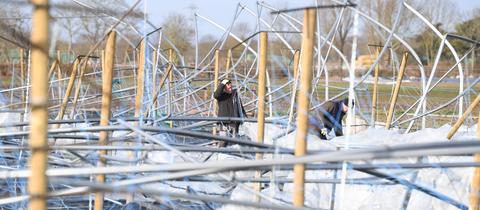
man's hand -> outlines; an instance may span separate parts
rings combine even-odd
[[[221,84],[225,85],[231,80],[225,79],[221,81]]]
[[[322,135],[327,136],[328,132],[326,128],[322,128],[320,132]]]

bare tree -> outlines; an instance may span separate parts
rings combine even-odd
[[[5,16],[10,18],[1,19],[0,24],[0,35],[5,42],[1,42],[4,44],[12,45],[10,44],[19,45],[27,49],[30,45],[29,36],[30,32],[29,25],[29,21],[26,14],[18,7],[12,6],[8,4],[0,4],[0,12]],[[6,49],[3,46],[2,49]]]
[[[334,38],[334,45],[344,54],[346,50],[347,42],[348,37],[351,31],[353,24],[353,16],[350,10],[346,9],[342,10],[343,9],[330,9],[328,10],[322,11],[320,18],[320,26],[323,34],[327,35],[328,34],[332,33],[335,35],[331,38]],[[340,67],[343,66],[343,60],[340,59]]]
[[[236,24],[235,24],[233,28],[233,33],[239,36],[239,38],[243,40],[244,39],[251,35],[253,32],[250,26],[247,22],[240,22]]]
[[[194,29],[191,21],[184,15],[177,13],[170,13],[165,19],[163,23],[163,36],[166,36],[183,54],[187,54],[187,53],[192,47],[192,38],[194,34]],[[166,42],[161,42],[164,43]]]
[[[378,21],[390,29],[394,25],[396,14],[401,7],[403,7],[401,0],[366,0],[359,2],[359,5],[369,16]],[[404,9],[396,29],[395,33],[405,36],[410,36],[416,33],[418,29],[418,18],[415,17],[413,13],[407,12]],[[374,24],[367,22],[365,26],[366,31],[364,31],[369,38],[370,43],[378,43],[384,40],[383,37],[387,37],[387,32],[383,30],[379,29],[379,27]],[[416,7],[419,2],[415,1],[409,1],[409,4]],[[429,1],[428,6],[431,5]]]
[[[436,28],[442,32],[450,31],[454,28],[454,24],[458,21],[458,17],[456,14],[457,8],[456,2],[448,0],[431,0],[428,5],[424,4],[418,4],[416,7],[423,16],[432,23],[433,23]],[[437,50],[439,46],[441,39],[436,35],[435,35],[431,29],[422,23],[418,25],[422,28],[419,33],[415,38],[415,43],[417,50],[424,54],[425,60],[428,66],[430,65],[434,58]]]
[[[75,44],[80,44],[75,47],[85,48],[98,42],[105,34],[112,24],[113,24],[131,7],[123,0],[119,1],[113,0],[93,0],[84,5],[80,5],[68,2],[62,2],[55,5],[53,14],[62,17],[57,20],[65,32],[62,38],[66,38],[67,35],[68,50],[71,50]],[[139,18],[143,18],[143,14],[137,10],[133,10],[123,21],[135,26]],[[115,29],[123,33],[127,33],[130,29],[127,30],[125,24],[121,24]]]

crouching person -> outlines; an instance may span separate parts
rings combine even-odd
[[[310,123],[319,137],[324,140],[329,140],[337,136],[343,136],[342,121],[349,109],[348,104],[348,98],[337,101],[327,101],[320,107],[319,114],[310,119]],[[354,101],[352,99],[352,106],[354,105]]]

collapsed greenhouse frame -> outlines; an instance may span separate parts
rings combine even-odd
[[[32,209],[45,209],[49,206],[104,209],[136,202],[144,208],[172,207],[186,201],[213,209],[219,204],[229,204],[266,209],[308,209],[322,207],[304,205],[304,186],[309,183],[337,184],[398,185],[421,192],[461,209],[478,208],[478,195],[473,197],[468,205],[435,190],[377,169],[409,168],[414,169],[433,168],[478,167],[480,144],[477,139],[448,142],[416,144],[368,149],[349,149],[348,144],[339,150],[307,150],[308,113],[320,108],[323,103],[315,99],[312,92],[322,81],[325,88],[325,101],[348,95],[350,99],[355,98],[367,76],[376,71],[381,58],[390,53],[398,72],[386,122],[376,122],[376,114],[363,118],[371,126],[381,125],[388,129],[408,124],[404,132],[410,133],[417,120],[421,120],[419,129],[426,128],[426,116],[456,103],[458,119],[448,136],[450,140],[480,101],[480,95],[463,109],[472,96],[478,95],[474,89],[480,78],[465,84],[462,62],[480,43],[454,34],[444,34],[405,1],[395,15],[395,23],[390,29],[358,9],[355,4],[337,1],[332,5],[320,5],[299,9],[305,13],[303,22],[288,14],[298,9],[279,10],[262,2],[257,5],[278,16],[272,21],[283,21],[290,26],[291,31],[278,31],[258,14],[239,3],[235,16],[244,11],[258,18],[258,31],[243,41],[231,31],[200,14],[195,14],[196,21],[203,20],[224,31],[222,37],[203,59],[196,53],[194,66],[188,66],[179,50],[170,42],[172,49],[160,49],[160,41],[169,42],[168,37],[161,37],[156,44],[148,38],[149,33],[138,34],[143,40],[136,45],[132,43],[134,60],[126,63],[115,63],[115,45],[119,38],[128,39],[115,29],[120,24],[129,24],[123,20],[142,0],[137,1],[121,18],[111,17],[117,21],[98,43],[87,54],[74,58],[71,74],[64,78],[60,72],[60,60],[49,56],[49,12],[48,0],[35,0],[32,22],[31,49],[20,49],[21,86],[0,90],[0,94],[12,96],[9,104],[2,105],[0,112],[18,113],[19,120],[13,119],[8,123],[0,124],[4,170],[0,171],[6,190],[0,204],[12,209],[27,205]],[[377,49],[374,62],[359,80],[355,80],[355,59],[350,60],[332,42],[335,27],[325,38],[317,31],[318,11],[334,7],[355,12],[354,37],[358,35],[358,18],[363,18],[388,34],[382,46]],[[406,11],[411,12],[424,22],[441,40],[433,67],[428,76],[419,56],[412,47],[395,32],[400,16]],[[218,86],[218,80],[232,75],[247,100],[245,105],[255,112],[256,118],[224,118],[215,116],[216,102],[207,90]],[[235,200],[219,195],[209,195],[187,187],[183,193],[148,188],[147,183],[189,180],[201,182],[228,182],[252,194],[253,200]],[[408,57],[412,57],[420,72],[421,94],[412,105],[395,117],[395,103]],[[278,38],[287,48],[292,65],[288,67],[289,80],[275,89],[267,69],[269,36]],[[329,97],[329,71],[326,63],[332,51],[347,64],[350,86],[334,96]],[[458,71],[459,85],[458,95],[440,106],[427,109],[428,94],[453,71]],[[217,135],[213,125],[221,120],[258,123],[256,140]],[[265,124],[281,125],[284,131],[271,139],[277,139],[295,131],[296,148],[292,149],[264,142]],[[358,179],[332,178],[305,179],[305,170],[358,171],[379,179]],[[396,163],[395,158],[418,158],[432,156],[475,156],[474,162]],[[261,192],[262,184],[294,183],[294,189],[290,203]],[[444,47],[452,54],[456,62],[440,79],[433,81]],[[241,157],[244,161],[209,160],[199,161],[191,153],[220,153]],[[149,151],[168,151],[184,161],[146,162]],[[461,58],[450,42],[451,38],[461,40],[473,47]],[[238,40],[237,48],[243,48],[236,59],[231,50],[223,47],[228,37]],[[274,116],[273,105],[280,99],[289,105],[286,115]],[[283,34],[292,34],[302,39],[301,49],[295,49],[283,38]],[[277,171],[294,171],[294,179],[262,176],[265,171],[271,171],[273,175]],[[114,82],[130,76],[122,76],[121,71],[132,71],[134,84],[124,87]],[[389,48],[394,39],[408,50],[400,61],[396,52]],[[255,171],[255,177],[236,178],[226,174],[239,171]],[[193,85],[197,75],[206,74],[214,79],[197,86]],[[133,106],[113,108],[113,100],[133,100]],[[392,160],[392,164],[359,164],[355,161]],[[479,190],[477,172],[475,168],[471,190],[473,195]],[[102,86],[90,92],[90,84],[85,85],[87,77]],[[358,111],[376,111],[376,100],[370,107],[353,109],[353,115]],[[87,115],[92,108],[101,109],[100,118]],[[214,143],[222,141],[239,147],[213,147]],[[348,115],[346,130],[356,126],[353,117]],[[220,51],[227,54],[225,67],[220,66]],[[107,193],[121,194],[123,198],[110,198]],[[355,58],[355,37],[350,58]],[[125,155],[116,155],[118,151],[130,151]],[[161,33],[161,28],[155,27],[153,33]],[[86,73],[87,67],[93,68],[93,73]],[[288,155],[288,158],[280,158],[279,154]],[[14,103],[13,95],[21,101]],[[328,49],[325,56],[320,50]],[[157,134],[167,134],[162,139]],[[198,144],[188,144],[198,139]],[[335,208],[333,200],[329,209]],[[245,59],[250,54],[255,58]]]

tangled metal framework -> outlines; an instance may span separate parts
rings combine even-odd
[[[307,149],[304,156],[294,157],[295,151],[291,148],[278,144],[277,140],[296,130],[300,125],[293,123],[297,105],[296,98],[301,76],[294,70],[299,66],[298,59],[305,55],[290,41],[304,37],[303,22],[285,10],[279,10],[264,2],[258,2],[256,11],[238,3],[231,25],[224,27],[200,13],[194,13],[195,27],[202,20],[224,32],[207,53],[200,58],[198,34],[195,41],[194,66],[188,66],[188,60],[169,38],[145,17],[142,31],[124,20],[141,1],[136,2],[121,18],[117,18],[81,1],[72,0],[82,7],[86,7],[99,17],[113,19],[115,23],[100,41],[84,56],[76,57],[70,77],[63,75],[57,59],[53,64],[48,75],[48,147],[36,148],[27,145],[29,139],[31,112],[33,82],[30,78],[30,49],[26,66],[23,56],[18,63],[13,61],[10,88],[0,89],[0,115],[4,119],[0,127],[1,172],[0,205],[6,209],[24,208],[32,198],[27,191],[27,178],[34,174],[27,161],[37,149],[48,152],[48,169],[44,172],[48,178],[48,193],[40,196],[49,207],[74,208],[119,208],[134,204],[146,208],[201,208],[216,209],[228,204],[266,209],[327,209],[341,208],[335,205],[335,189],[330,197],[329,206],[306,205],[298,206],[246,183],[261,183],[276,186],[292,183],[293,179],[275,175],[283,171],[291,172],[295,164],[304,164],[307,171],[326,171],[335,173],[335,177],[307,177],[306,184],[345,185],[402,185],[407,191],[416,190],[461,209],[467,209],[467,204],[435,189],[402,177],[396,170],[407,169],[415,177],[418,169],[479,167],[477,161],[399,163],[399,159],[413,158],[470,156],[480,152],[480,142],[470,138],[463,141],[408,144],[388,147],[352,148],[339,146],[335,149]],[[406,133],[410,132],[419,118],[423,121],[415,129],[427,128],[426,118],[441,109],[457,107],[455,115],[463,122],[471,109],[464,110],[464,102],[470,102],[471,94],[477,95],[475,88],[480,79],[468,82],[461,62],[479,46],[479,42],[450,34],[443,34],[420,13],[403,0],[396,14],[392,27],[388,27],[379,21],[369,16],[353,3],[332,0],[340,11],[332,28],[326,33],[317,26],[315,37],[312,91],[308,93],[311,113],[317,112],[325,101],[337,99],[345,95],[356,99],[357,106],[349,116],[347,130],[362,126],[353,122],[354,116],[368,126],[383,125],[395,127]],[[415,99],[394,115],[390,123],[383,123],[370,116],[373,104],[366,82],[384,57],[390,55],[394,69],[401,69],[398,48],[391,48],[394,42],[400,44],[412,57],[420,76],[420,88],[409,95]],[[259,121],[252,118],[228,118],[215,116],[215,103],[212,94],[218,80],[227,77],[235,81],[247,111],[258,115],[259,89],[266,88],[267,117],[265,123],[275,126],[282,131],[271,137],[271,142],[259,142],[252,136],[229,137],[210,133],[216,122],[224,120],[255,123]],[[441,41],[429,76],[418,54],[410,44],[396,32],[401,16],[407,12],[412,13],[426,25]],[[108,63],[107,52],[99,57],[92,56],[110,35],[112,30],[134,49],[123,63],[112,60],[111,108],[105,122],[98,112],[104,103],[105,91],[101,89]],[[371,66],[357,79],[355,60],[359,22],[359,18],[385,35],[383,45]],[[266,87],[258,87],[261,33],[269,33],[288,53],[279,55],[270,50],[268,70],[266,74]],[[428,95],[454,71],[458,71],[459,93],[444,104],[428,104]],[[354,13],[352,56],[345,55],[333,42],[347,9]],[[243,40],[232,31],[241,13],[256,18],[256,31],[248,38]],[[330,64],[339,60],[344,63],[349,74],[349,88],[338,87],[332,84],[334,73]],[[439,78],[436,74],[445,46],[456,62]],[[467,53],[460,56],[450,42],[450,38],[460,39],[473,45]],[[241,189],[262,199],[254,200],[241,200],[230,198],[233,189]],[[137,44],[115,29],[119,25],[127,26],[143,40]],[[186,181],[193,183],[220,183],[217,191],[199,190],[193,186],[181,184]],[[370,177],[347,179],[347,171],[362,172]],[[227,52],[226,66],[220,71],[219,52]],[[230,37],[239,43],[233,49],[226,49]],[[221,141],[229,143],[227,148],[219,148],[214,145]],[[324,100],[320,99],[317,87],[324,88]],[[253,172],[245,177],[234,177],[237,173]],[[105,203],[100,204],[94,195],[101,195]],[[324,7],[316,2],[314,8],[321,12]],[[151,34],[159,34],[158,42],[152,41]],[[170,45],[171,49],[161,50],[162,43]],[[262,11],[270,12],[273,18],[267,19]],[[107,143],[103,144],[102,132],[107,135]],[[97,175],[104,175],[104,180],[94,180]],[[212,80],[212,68],[219,76]],[[403,203],[408,205],[409,196],[405,196]],[[155,29],[150,33],[146,30],[147,26]],[[342,179],[336,176],[341,169]],[[258,170],[265,173],[254,176]],[[20,64],[21,74],[16,73]],[[279,74],[285,75],[286,81]]]

